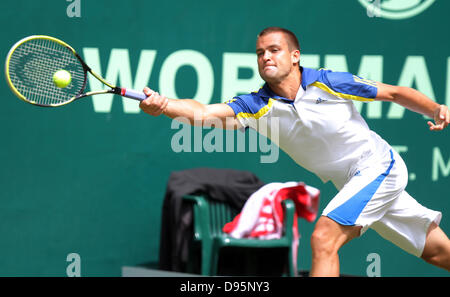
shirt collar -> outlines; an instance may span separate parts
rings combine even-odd
[[[269,98],[280,99],[287,100],[286,98],[279,96],[272,91],[267,83],[266,82],[260,90],[259,93],[260,97],[268,99]]]

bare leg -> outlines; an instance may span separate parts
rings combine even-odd
[[[339,276],[339,261],[338,250],[346,243],[352,239],[359,236],[361,227],[359,226],[344,226],[339,224],[327,217],[321,216],[317,222],[313,233],[311,237],[312,257],[312,266],[310,276]]]
[[[436,266],[450,271],[450,241],[444,232],[433,222],[428,229],[425,246],[421,258],[427,262]]]

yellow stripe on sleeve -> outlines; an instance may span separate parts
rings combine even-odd
[[[239,118],[251,118],[258,119],[265,115],[272,107],[273,103],[276,100],[272,99],[269,99],[268,104],[261,108],[258,112],[253,114],[251,113],[246,113],[242,112],[237,114],[236,116]]]
[[[372,80],[366,79],[361,78],[354,75],[353,74],[353,78],[355,82],[357,82],[361,83],[375,87],[377,87],[377,83],[376,82]]]
[[[354,95],[347,94],[336,92],[328,87],[326,84],[317,81],[311,84],[311,85],[319,88],[322,90],[327,92],[335,96],[345,99],[360,101],[374,101],[374,99],[372,98],[367,98]]]
[[[235,98],[231,99],[227,101],[223,102],[226,104],[229,104],[237,100],[238,99],[233,99]]]

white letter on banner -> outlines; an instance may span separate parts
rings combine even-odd
[[[306,54],[301,54],[300,59],[300,65],[303,67],[316,69],[320,68],[320,55]]]
[[[442,174],[444,178],[450,175],[450,160],[449,160],[446,165],[440,150],[437,146],[433,148],[432,161],[432,181],[438,181],[439,177],[439,170]]]
[[[344,72],[348,72],[347,60],[345,55],[325,55],[325,68],[334,71]]]
[[[132,80],[129,53],[127,49],[112,49],[106,73],[105,80],[115,86],[119,80],[121,87],[131,88],[138,90],[142,90],[148,83],[156,54],[156,50],[142,50],[140,56],[137,70],[135,83],[133,85]],[[84,48],[83,53],[86,63],[98,75],[102,76],[100,57],[98,48]],[[95,112],[100,112],[107,113],[111,111],[113,94],[103,94],[101,95],[96,95],[92,97]],[[123,98],[123,108],[125,113],[140,113],[138,101],[127,98]],[[108,88],[90,74],[88,77],[91,92]]]
[[[252,91],[257,91],[264,83],[262,79],[260,78],[258,70],[256,54],[248,53],[223,53],[223,60],[222,83],[222,94],[221,98],[222,102],[227,101],[240,94],[250,93]],[[239,69],[241,68],[250,69],[253,74],[250,78],[245,78],[239,79]]]
[[[400,86],[412,87],[415,82],[416,89],[424,94],[433,100],[435,98],[429,74],[427,69],[425,60],[423,56],[408,56],[402,71],[398,84]],[[403,118],[405,108],[395,103],[391,103],[387,116],[388,119],[399,119]]]
[[[191,50],[179,50],[168,56],[164,62],[161,68],[159,83],[159,87],[160,93],[170,98],[178,99],[179,98],[176,93],[175,82],[177,70],[183,66],[189,66],[193,67],[197,74],[197,90],[195,95],[192,99],[208,105],[211,100],[214,88],[214,74],[212,66],[208,58],[199,52]]]

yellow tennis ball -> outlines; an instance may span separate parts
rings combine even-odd
[[[55,72],[53,76],[53,81],[56,87],[61,88],[66,88],[71,82],[71,75],[68,71],[64,70],[60,70],[56,72]]]

